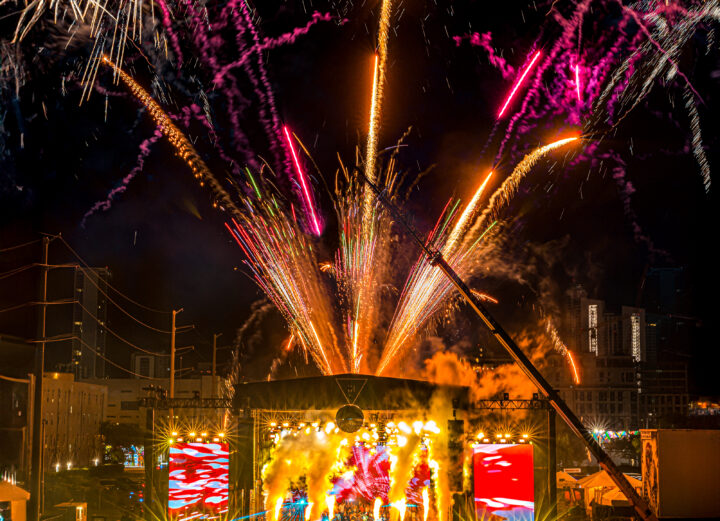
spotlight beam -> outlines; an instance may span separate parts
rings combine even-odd
[[[536,385],[551,405],[576,435],[582,439],[588,449],[622,492],[629,499],[640,518],[646,521],[658,521],[646,502],[640,496],[617,467],[609,456],[586,428],[581,421],[527,357],[511,337],[494,318],[479,299],[475,296],[467,285],[450,266],[439,251],[433,251],[422,240],[420,235],[406,216],[358,169],[359,174],[375,193],[378,200],[404,225],[426,255],[431,264],[437,266],[456,288],[469,305],[482,320],[496,339],[508,352],[530,380]]]

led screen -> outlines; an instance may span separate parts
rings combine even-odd
[[[503,519],[515,521],[531,521],[534,517],[533,449],[531,445],[521,444],[481,444],[474,447],[473,458],[475,508],[479,519]]]
[[[228,474],[229,464],[228,445],[224,443],[177,443],[170,446],[169,477],[169,494],[168,501],[169,517],[180,520],[193,519],[214,519],[228,511]]]
[[[331,494],[335,496],[337,503],[364,501],[371,504],[377,496],[387,502],[390,488],[390,480],[389,475],[390,463],[388,451],[381,445],[373,448],[363,445],[355,445],[349,458],[345,463],[345,468],[352,470],[338,475],[332,479],[333,487]],[[422,502],[422,489],[430,485],[431,474],[427,461],[427,451],[422,450],[414,467],[405,493],[409,504],[417,504]]]

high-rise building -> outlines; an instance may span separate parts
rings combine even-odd
[[[569,371],[555,371],[555,384],[573,409],[587,424],[613,430],[634,430],[638,428],[656,426],[660,418],[685,413],[689,402],[686,364],[677,361],[649,359],[648,353],[653,354],[657,348],[657,333],[655,321],[647,323],[644,308],[622,306],[620,314],[608,312],[604,301],[588,298],[582,287],[573,290],[565,323],[571,326],[565,342],[574,354],[574,360],[580,371],[581,384],[574,384]]]
[[[131,362],[132,370],[134,374],[133,378],[139,379],[144,377],[149,378],[165,378],[169,377],[169,355],[159,354],[155,355],[151,354],[137,353],[131,354]]]
[[[108,269],[102,268],[84,268],[75,270],[74,297],[76,301],[73,312],[73,334],[71,364],[76,379],[105,378],[105,359],[107,310],[106,296],[107,292]]]

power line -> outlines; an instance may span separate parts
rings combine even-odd
[[[18,249],[40,242],[40,239],[37,239],[21,244],[4,248],[0,249],[0,253],[3,253],[11,251]]]
[[[19,273],[21,273],[38,265],[37,263],[32,263],[1,273],[0,276],[0,280],[10,277]]]
[[[112,289],[121,296],[130,302],[142,308],[152,312],[171,315],[171,311],[160,310],[149,307],[142,304],[134,300],[123,293],[106,281],[105,283],[108,287]],[[91,266],[75,251],[61,235],[53,236],[60,239],[61,241],[66,247],[80,262],[86,269],[91,269]]]
[[[135,321],[141,325],[147,328],[163,334],[171,334],[171,330],[163,330],[152,326],[142,321],[134,316],[113,300],[95,281],[92,276],[88,275],[86,270],[90,271],[89,270],[79,265],[75,266],[84,273],[86,277],[97,290],[102,294],[117,308],[121,311],[127,316]],[[105,281],[106,285],[108,283]]]
[[[57,305],[78,303],[78,301],[71,299],[60,299],[62,300],[50,301],[32,301],[9,307],[9,308],[0,309],[0,313],[11,311],[25,307],[29,306],[40,305]]]
[[[163,379],[151,377],[139,374],[127,369],[120,365],[112,361],[90,346],[80,338],[76,336],[72,336],[68,338],[77,340],[85,347],[102,359],[117,368],[129,374],[136,376],[140,378],[151,380],[163,380]]]
[[[119,340],[124,343],[135,349],[143,352],[149,354],[157,356],[166,356],[164,357],[171,356],[164,353],[160,353],[146,350],[134,344],[116,333],[111,329],[83,305],[79,302],[77,302],[78,306],[82,309],[94,320],[103,327],[110,333]]]

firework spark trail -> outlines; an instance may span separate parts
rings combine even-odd
[[[240,33],[244,26],[248,28],[252,37],[253,45],[249,52],[255,54],[259,76],[259,80],[265,92],[256,85],[255,90],[262,102],[268,106],[272,122],[271,126],[266,131],[270,140],[270,147],[279,162],[285,165],[285,170],[289,174],[291,170],[289,154],[283,144],[280,120],[276,106],[273,91],[270,84],[264,62],[262,52],[255,50],[260,48],[260,40],[252,19],[247,2],[240,0],[232,0],[229,5],[233,6],[231,10],[236,29]],[[240,12],[244,21],[243,27],[236,14]],[[247,65],[244,70],[251,76]],[[238,9],[237,3],[241,4]],[[239,33],[236,38],[240,38]]]
[[[305,174],[300,163],[295,149],[292,143],[292,139],[287,127],[288,126],[284,126],[283,131],[288,144],[302,189],[302,195],[305,201],[306,206],[311,218],[312,229],[316,236],[320,236],[322,232],[320,224],[316,215],[312,195],[309,190]]]
[[[510,199],[514,194],[520,182],[543,157],[550,152],[572,142],[579,140],[579,137],[572,137],[562,139],[536,149],[525,156],[503,183],[493,194],[487,206],[480,215],[471,229],[465,236],[466,243],[473,241],[476,236],[487,228],[487,223],[496,216],[499,211]]]
[[[626,170],[626,164],[617,154],[611,153],[603,157],[613,159],[616,165],[612,170],[612,178],[616,183],[623,206],[624,214],[629,221],[633,232],[634,240],[639,244],[645,244],[652,258],[656,255],[667,257],[669,256],[667,252],[656,248],[651,238],[645,234],[642,228],[638,222],[638,218],[632,207],[631,195],[636,191],[631,182],[627,179]]]
[[[560,337],[551,319],[547,316],[546,321],[546,326],[545,328],[552,342],[554,349],[565,357],[569,363],[571,368],[575,385],[580,384],[580,379],[578,371],[571,353]]]
[[[575,76],[575,83],[577,96],[577,100],[580,102],[582,101],[581,94],[580,74],[579,70],[581,65],[577,64],[576,63],[574,72]]]
[[[237,151],[241,152],[250,165],[256,166],[257,162],[251,153],[249,143],[240,123],[238,107],[242,107],[248,103],[240,92],[235,78],[228,75],[229,87],[218,85],[214,87],[222,92],[227,102],[227,113],[232,127],[231,142]],[[205,21],[192,3],[187,1],[185,7],[191,21],[193,41],[203,62],[213,73],[217,73],[221,67],[217,56],[218,48],[216,39],[210,38],[208,34],[204,29],[206,26]],[[227,24],[227,18],[221,18],[218,29]],[[241,39],[243,34],[237,34],[236,38]],[[260,108],[261,114],[264,108],[261,103]],[[249,70],[248,74],[253,73]]]
[[[452,254],[459,244],[459,239],[464,235],[469,220],[475,211],[486,186],[492,176],[493,172],[491,171],[481,184],[459,218],[442,250],[442,254],[445,256]]]
[[[477,207],[478,199],[490,177],[487,177],[450,232],[447,227],[453,216],[452,212],[446,219],[444,227],[437,232],[434,231],[428,243],[431,250],[440,248],[446,261],[462,276],[472,276],[475,266],[472,254],[493,224],[488,227],[489,220],[496,216],[501,207],[508,202],[515,192],[519,183],[536,163],[549,152],[579,139],[572,136],[538,148],[526,156],[515,168],[512,173],[492,195],[487,205],[470,230],[466,231],[468,221]],[[381,374],[394,362],[400,359],[419,329],[425,326],[447,302],[454,291],[453,287],[439,269],[431,264],[423,254],[418,260],[412,269],[399,300],[391,324],[383,353],[375,374]],[[478,232],[482,227],[483,233]]]
[[[177,65],[178,70],[182,68],[183,62],[183,58],[177,34],[172,30],[172,18],[170,10],[165,0],[154,0],[160,8],[162,15],[162,21],[166,32],[170,38],[172,47],[176,55]]]
[[[289,212],[280,207],[274,194],[254,204],[251,199],[244,199],[248,214],[239,209],[210,171],[187,139],[155,101],[128,75],[105,57],[104,62],[113,69],[138,100],[142,102],[164,136],[169,140],[197,178],[209,182],[214,194],[231,214],[238,218],[239,222],[233,219],[234,229],[226,225],[249,259],[248,265],[255,275],[256,281],[283,314],[292,330],[323,372],[329,374],[347,371],[347,361],[339,349],[331,325],[335,321],[327,299],[327,291],[322,282],[315,255],[294,221],[288,218]],[[319,333],[316,324],[323,326]]]
[[[498,114],[497,119],[501,118],[505,112],[508,106],[514,97],[518,89],[523,83],[525,79],[528,74],[533,68],[536,62],[541,56],[541,51],[536,51],[533,56],[529,63],[525,68],[518,80],[517,80],[503,105]]]
[[[375,177],[378,133],[380,125],[380,116],[382,112],[383,93],[386,77],[389,32],[390,26],[390,18],[392,10],[392,0],[382,0],[379,24],[377,53],[375,61],[370,118],[366,150],[365,165],[366,177],[374,183]],[[368,217],[372,196],[368,189],[365,213]]]
[[[685,104],[691,119],[692,143],[693,152],[700,167],[706,194],[709,193],[711,185],[711,175],[709,162],[703,146],[699,114],[695,104],[694,97],[690,89],[686,88],[684,92]]]
[[[308,34],[311,28],[320,22],[327,22],[332,21],[335,17],[329,13],[322,13],[315,11],[310,19],[305,26],[296,28],[292,31],[274,38],[265,38],[258,46],[254,46],[237,60],[222,67],[222,69],[216,73],[213,82],[216,84],[222,84],[226,75],[233,69],[244,65],[251,58],[253,53],[258,53],[285,45],[293,44],[301,36]]]
[[[88,218],[98,211],[105,211],[109,210],[115,197],[126,191],[128,185],[137,174],[141,172],[144,165],[145,160],[150,153],[151,147],[156,141],[162,137],[162,132],[157,128],[153,136],[144,140],[139,146],[140,152],[136,161],[135,167],[122,179],[121,184],[109,192],[105,200],[96,202],[83,216],[80,225],[83,229]]]
[[[443,306],[453,291],[451,283],[438,268],[430,263],[426,256],[421,255],[412,268],[395,310],[380,362],[376,370],[377,375],[382,374],[392,363],[400,360],[404,351],[419,329],[425,326]],[[464,228],[469,217],[461,218],[457,221],[452,230],[448,229],[455,215],[456,206],[446,214],[447,205],[427,241],[428,248],[435,250],[447,245],[449,237],[460,232]],[[479,241],[466,249],[459,249],[455,246],[460,242],[456,241],[448,250],[446,261],[465,275],[463,261],[470,252],[474,251]],[[463,215],[470,215],[476,207],[479,196],[469,203]],[[481,193],[485,183],[483,183],[477,193]]]
[[[692,36],[697,25],[706,18],[715,20],[719,20],[718,1],[705,3],[710,6],[693,12],[693,16],[686,16],[677,24],[671,27],[662,25],[655,38],[649,39],[635,49],[630,57],[617,68],[602,92],[593,105],[593,118],[588,123],[587,128],[609,118],[609,114],[601,109],[606,105],[617,104],[620,115],[615,121],[615,126],[648,95],[656,79],[663,74],[673,75],[679,73],[675,64],[683,47]],[[656,53],[658,46],[663,52]]]
[[[350,171],[341,163],[342,176],[336,181],[335,200],[337,218],[339,225],[340,245],[335,258],[335,272],[344,302],[346,330],[351,358],[352,371],[371,370],[367,363],[367,350],[371,344],[379,316],[379,305],[380,289],[386,282],[386,266],[390,263],[389,246],[390,220],[382,208],[374,205],[371,209],[371,226],[364,219],[364,195],[365,186],[357,168]],[[377,180],[379,186],[383,187],[387,196],[392,199],[396,197],[396,188],[399,183],[392,158]]]
[[[453,39],[458,47],[459,47],[464,39],[467,39],[471,45],[478,46],[485,50],[488,54],[488,59],[491,65],[500,71],[503,79],[509,79],[515,75],[515,70],[505,59],[498,55],[491,44],[492,36],[491,32],[483,33],[482,34],[475,32],[470,35],[453,37]]]
[[[108,57],[103,57],[103,63],[110,67],[126,85],[137,99],[145,106],[158,128],[173,146],[182,160],[188,165],[195,177],[201,180],[201,185],[207,181],[216,197],[231,214],[240,215],[239,210],[228,194],[209,169],[187,138],[176,126],[155,100],[131,77],[115,64]]]
[[[322,281],[314,252],[295,222],[288,218],[288,213],[280,206],[274,196],[266,196],[256,201],[245,199],[248,215],[241,216],[240,222],[233,220],[234,227],[226,225],[247,258],[246,264],[252,272],[257,284],[272,301],[284,317],[296,339],[311,356],[323,374],[335,374],[348,370],[345,358],[337,347],[332,326],[335,318],[328,301],[327,290]]]
[[[572,19],[575,23],[563,19],[556,13],[556,18],[563,28],[563,32],[553,45],[550,51],[540,63],[534,76],[534,80],[529,87],[520,109],[509,121],[504,138],[501,142],[496,155],[496,162],[503,152],[505,147],[510,140],[515,126],[525,115],[528,109],[532,107],[534,103],[538,103],[540,98],[540,93],[542,86],[542,78],[545,72],[556,59],[562,50],[571,47],[574,53],[574,47],[571,43],[576,30],[576,26],[589,8],[592,0],[583,0],[578,3]]]

